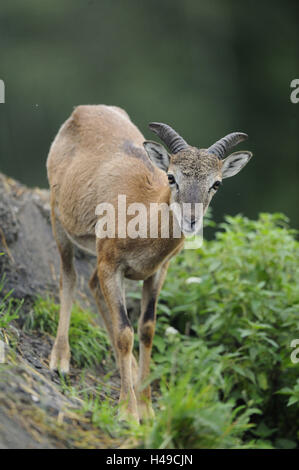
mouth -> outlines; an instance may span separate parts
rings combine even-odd
[[[199,233],[202,226],[202,224],[200,220],[196,221],[196,223],[193,223],[193,224],[188,221],[184,220],[182,223],[181,228],[183,234],[187,236],[195,235]]]
[[[182,233],[186,236],[191,236],[197,234],[195,233],[197,232],[192,229],[188,230],[190,229],[182,228]]]

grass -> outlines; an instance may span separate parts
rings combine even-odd
[[[22,303],[15,300],[12,296],[13,291],[12,290],[9,292],[0,299],[0,329],[4,329],[8,327],[12,321],[18,318],[20,309],[21,309]],[[0,281],[0,294],[4,290],[5,282],[4,276]]]
[[[11,290],[0,298],[0,339],[7,344],[14,348],[17,342],[15,329],[13,328],[12,323],[15,320],[19,318],[19,314],[22,307],[23,302],[15,299],[12,297],[13,291]],[[3,292],[5,284],[5,276],[0,281],[0,294]]]
[[[96,322],[97,315],[76,305],[72,309],[70,324],[69,336],[72,360],[73,364],[81,368],[94,366],[100,364],[104,358],[110,355],[111,351],[106,333]],[[59,314],[59,305],[54,303],[54,301],[49,297],[45,299],[38,297],[31,311],[27,316],[25,325],[25,329],[30,330],[37,330],[49,334],[54,337],[56,336]]]

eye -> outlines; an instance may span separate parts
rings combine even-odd
[[[173,174],[168,174],[167,177],[168,175],[168,180],[170,185],[173,186],[176,182]]]
[[[216,180],[214,184],[213,184],[211,189],[214,189],[216,192],[217,190],[221,184],[221,182],[222,181],[218,180],[217,181]]]

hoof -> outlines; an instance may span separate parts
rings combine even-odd
[[[140,422],[139,417],[137,405],[137,402],[133,390],[132,392],[133,396],[131,396],[129,401],[120,399],[119,402],[118,415],[118,419],[125,422],[137,424]]]
[[[137,411],[132,411],[125,407],[120,405],[120,407],[118,413],[118,420],[123,423],[129,423],[136,424],[138,425],[140,423],[139,416]]]
[[[138,412],[140,419],[142,422],[151,420],[155,417],[155,413],[151,403],[143,401],[139,402],[138,403]]]
[[[70,369],[70,355],[69,348],[64,348],[63,350],[54,346],[51,353],[50,362],[49,366],[51,371],[59,371],[63,374],[68,374]]]

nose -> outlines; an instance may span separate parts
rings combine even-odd
[[[196,220],[195,216],[192,216],[190,220],[190,222],[192,229],[194,228],[196,221]]]

